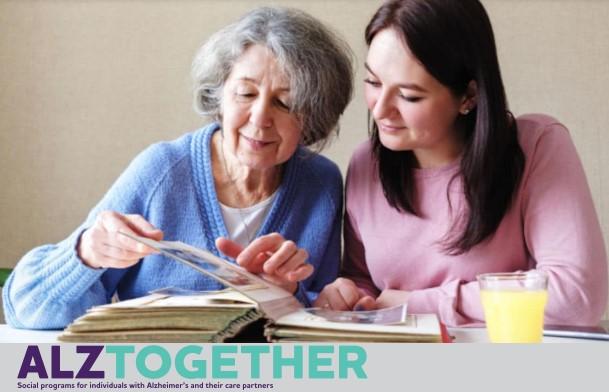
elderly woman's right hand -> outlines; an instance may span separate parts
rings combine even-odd
[[[235,260],[241,266],[250,272],[260,274],[264,278],[292,293],[297,290],[297,283],[309,277],[314,271],[314,267],[307,262],[308,254],[306,250],[297,246],[293,241],[286,240],[280,233],[271,233],[257,238],[245,248],[231,240],[221,237],[216,240],[216,246],[221,252]]]
[[[126,268],[135,264],[142,258],[156,252],[154,249],[120,234],[119,231],[146,237],[155,240],[161,240],[164,233],[145,220],[142,216],[133,214],[125,215],[112,211],[104,211],[98,215],[93,226],[86,230],[81,237],[77,249],[78,255],[85,265],[94,268]]]

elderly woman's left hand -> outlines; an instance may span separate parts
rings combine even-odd
[[[245,248],[231,240],[221,237],[216,240],[216,247],[224,254],[235,259],[238,264],[250,272],[261,275],[266,279],[282,287],[293,294],[297,290],[297,282],[307,278],[313,273],[314,267],[306,262],[309,253],[303,248],[298,248],[294,241],[286,240],[280,233],[272,233],[257,238]]]

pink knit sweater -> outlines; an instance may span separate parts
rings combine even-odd
[[[549,298],[545,315],[545,323],[589,325],[599,322],[607,303],[607,262],[603,239],[584,171],[567,129],[553,118],[541,115],[525,115],[517,119],[520,143],[526,157],[526,165],[521,185],[514,202],[491,239],[458,256],[451,256],[442,251],[441,241],[449,229],[452,221],[447,195],[447,184],[459,168],[458,162],[439,168],[414,170],[422,217],[399,213],[388,205],[382,191],[368,141],[359,146],[350,163],[346,186],[345,251],[343,275],[354,280],[362,288],[377,295],[384,288],[409,291],[408,306],[411,313],[437,313],[446,325],[455,326],[484,320],[476,275],[485,272],[505,272],[537,268],[549,274]],[[463,208],[465,202],[460,180],[452,182],[450,193],[453,216]]]

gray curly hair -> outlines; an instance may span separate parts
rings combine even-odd
[[[351,99],[353,91],[353,55],[347,43],[315,18],[299,10],[277,7],[262,7],[249,12],[236,22],[225,27],[211,36],[199,50],[192,63],[192,74],[195,84],[194,95],[195,109],[199,114],[210,117],[216,121],[221,122],[221,100],[224,84],[232,70],[233,65],[246,49],[253,45],[264,45],[273,52],[282,70],[290,79],[291,109],[299,118],[303,129],[301,142],[307,146],[316,146],[319,151],[326,145],[332,132],[338,133],[338,120]]]

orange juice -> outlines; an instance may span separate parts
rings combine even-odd
[[[485,290],[480,291],[486,320],[486,324],[491,342],[504,343],[535,343],[542,341],[544,309],[547,301],[547,290]]]

